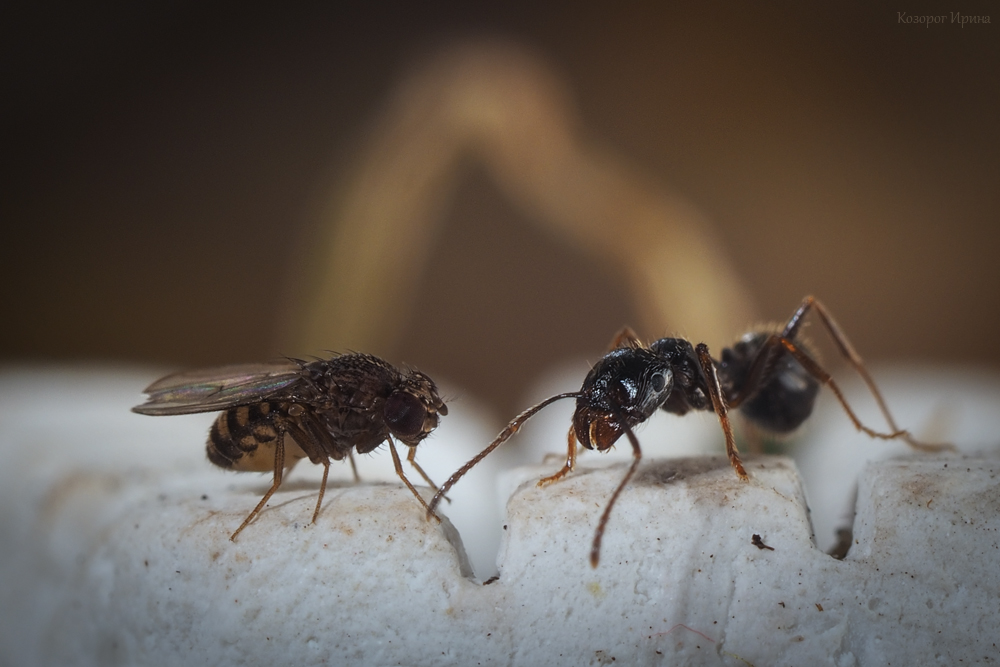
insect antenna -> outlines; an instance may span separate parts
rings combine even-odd
[[[619,496],[636,471],[641,459],[641,451],[638,440],[633,430],[623,418],[616,411],[615,416],[618,421],[623,427],[633,449],[633,462],[610,498],[606,507],[600,518],[594,537],[590,554],[590,563],[592,568],[596,568],[599,563],[600,553],[603,536],[611,511]]]
[[[416,447],[410,447],[406,460],[416,470],[435,493],[440,489],[438,487],[423,469],[415,460],[416,451]],[[451,499],[446,496],[443,498],[451,504]]]
[[[432,506],[428,506],[426,502],[406,476],[402,467],[401,461],[392,438],[387,436],[386,440],[388,443],[394,466],[396,473],[421,504],[427,509],[428,516],[428,520],[433,518],[440,522],[440,518],[436,516],[433,512]]]
[[[579,398],[584,395],[580,392],[568,392],[553,396],[529,408],[517,416],[501,431],[493,442],[459,469],[440,487],[428,506],[428,521],[434,514],[434,509],[447,492],[472,468],[480,462],[494,450],[516,433],[525,421],[550,404],[565,398]]]

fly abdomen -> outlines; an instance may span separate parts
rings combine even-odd
[[[230,408],[220,413],[210,430],[207,446],[207,454],[210,461],[223,468],[245,471],[268,471],[274,468],[274,449],[278,435],[274,420],[281,417],[279,413],[267,402]]]

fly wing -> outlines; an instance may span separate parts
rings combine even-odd
[[[150,385],[144,392],[149,397],[144,404],[132,408],[133,412],[150,415],[173,415],[217,411],[229,408],[288,396],[293,385],[303,378],[300,364],[289,361],[226,366],[178,373],[166,376]]]

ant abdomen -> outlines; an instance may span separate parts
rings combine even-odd
[[[732,347],[724,348],[717,366],[723,391],[731,407],[735,408],[750,422],[764,431],[775,434],[784,434],[795,430],[810,416],[821,385],[814,376],[791,355],[781,348],[773,348],[772,359],[761,362],[758,356],[772,334],[763,332],[748,333]],[[762,383],[750,375],[756,374],[765,379]],[[808,353],[799,340],[798,347]]]

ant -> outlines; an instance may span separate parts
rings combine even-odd
[[[740,481],[750,481],[738,452],[729,417],[729,409],[736,409],[754,426],[768,433],[783,434],[796,430],[810,415],[821,385],[829,387],[856,428],[874,439],[902,440],[919,451],[954,450],[953,445],[921,443],[898,426],[857,352],[822,303],[808,295],[779,332],[758,330],[746,334],[730,348],[723,348],[720,361],[712,358],[706,344],[693,345],[683,338],[662,338],[645,347],[627,326],[613,340],[608,353],[593,366],[579,391],[555,395],[526,410],[512,420],[489,446],[459,469],[441,486],[429,505],[429,515],[452,486],[485,457],[516,433],[527,419],[555,401],[575,397],[576,407],[568,434],[567,461],[559,471],[538,481],[538,487],[558,481],[574,469],[578,443],[589,450],[608,451],[624,433],[632,446],[634,460],[609,501],[598,523],[590,554],[591,567],[598,566],[602,539],[613,506],[640,463],[641,448],[632,428],[648,420],[657,409],[681,416],[693,410],[716,412],[724,435],[728,459]],[[814,359],[798,336],[805,318],[813,310],[840,351],[865,382],[891,430],[880,432],[861,423],[830,374]]]

